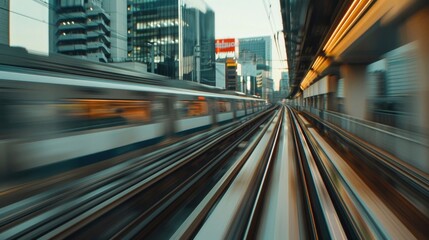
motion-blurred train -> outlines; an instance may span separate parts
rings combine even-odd
[[[98,78],[91,76],[79,76],[63,73],[24,68],[12,64],[6,65],[6,61],[0,62],[0,168],[1,172],[15,172],[58,163],[68,160],[91,161],[98,158],[140,147],[170,136],[186,134],[238,119],[265,110],[268,106],[265,101],[257,98],[206,91],[187,89],[170,86],[157,86],[133,81],[115,80],[104,77]],[[38,65],[45,67],[46,63]]]

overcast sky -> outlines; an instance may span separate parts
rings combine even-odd
[[[49,49],[48,16],[48,8],[37,2],[32,0],[10,0],[10,45],[15,46],[25,46],[30,52],[47,53]]]
[[[279,15],[279,8],[277,7],[279,0],[205,0],[212,7],[215,12],[216,23],[216,38],[221,38],[236,37],[234,38],[250,37],[268,35],[272,35],[274,31],[280,30],[282,26],[273,26],[273,30],[271,29],[267,13],[268,10],[271,19],[275,21],[277,25],[281,24],[280,19],[276,19]],[[271,4],[271,10],[270,12],[269,4]]]

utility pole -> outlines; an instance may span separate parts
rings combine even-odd
[[[148,44],[150,47],[150,57],[151,71],[149,72],[154,73],[154,43],[149,41],[144,41],[147,47]]]
[[[198,10],[194,10],[196,11],[196,34],[196,40],[197,40],[195,48],[197,50],[193,53],[196,54],[196,72],[197,82],[200,83],[201,79],[201,61],[200,54],[201,50],[200,48],[201,44],[200,25],[200,13]]]

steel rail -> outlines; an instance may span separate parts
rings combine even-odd
[[[238,158],[235,162],[205,197],[197,206],[171,237],[170,239],[187,239],[194,238],[197,232],[215,206],[219,201],[222,196],[228,189],[230,185],[242,168],[261,140],[269,126],[267,123],[263,130],[259,132],[257,136],[248,144],[249,146],[245,150]],[[271,122],[272,120],[268,121]]]
[[[278,122],[275,130],[274,136],[268,144],[272,147],[267,149],[268,155],[264,158],[267,158],[267,162],[264,167],[263,175],[260,181],[258,191],[255,198],[255,202],[253,205],[247,226],[243,238],[246,239],[256,236],[260,221],[262,209],[266,200],[266,195],[269,184],[270,179],[272,178],[271,174],[275,159],[276,154],[278,149],[278,144],[283,124],[284,118],[284,108],[282,107],[278,114],[279,116]]]
[[[334,167],[332,161],[324,153],[324,151],[311,134],[307,128],[305,128],[305,123],[297,116],[297,121],[302,127],[304,136],[308,141],[312,149],[312,153],[317,160],[316,162],[326,185],[328,188],[330,196],[335,205],[348,237],[355,239],[364,239],[368,238],[375,239],[387,239],[386,231],[380,227],[374,219],[370,212],[360,198],[356,190],[352,188],[344,175],[339,172],[337,168]],[[297,114],[294,110],[290,109],[295,115]]]
[[[311,146],[305,135],[303,128],[298,121],[297,117],[294,112],[290,111],[297,139],[299,140],[299,146],[300,152],[303,157],[301,158],[302,172],[305,179],[304,181],[307,186],[307,192],[311,206],[310,214],[314,215],[309,218],[314,221],[312,225],[316,229],[314,238],[344,239],[347,238],[346,232],[342,223],[339,215],[336,209],[335,204],[330,197],[328,188],[325,184],[322,176],[323,174],[317,166],[317,159],[313,154]]]
[[[196,218],[188,218],[172,238],[179,238],[183,239],[187,236],[197,239],[204,239],[211,236],[216,236],[220,238],[243,238],[255,200],[256,195],[258,192],[258,184],[263,175],[263,170],[267,159],[265,159],[269,154],[271,148],[269,145],[272,141],[276,132],[274,129],[280,125],[279,117],[275,116],[271,122],[266,125],[256,141],[251,144],[256,144],[255,149],[251,152],[245,152],[239,163],[233,167],[240,167],[240,169],[234,168],[229,170],[230,175],[225,175],[224,180],[228,178],[228,185],[223,181],[218,182],[217,188],[212,189],[211,194],[201,203],[210,203],[209,206],[203,205],[199,205],[191,216]],[[203,215],[198,212],[196,212],[201,209],[205,209],[205,213]],[[179,235],[184,232],[188,235],[183,236]],[[192,228],[192,231],[187,230],[188,226]]]
[[[257,124],[249,131],[243,134],[231,143],[228,143],[228,147],[223,149],[216,157],[209,159],[204,166],[199,168],[196,172],[168,194],[160,201],[154,205],[146,212],[137,217],[131,224],[127,226],[120,232],[112,237],[113,239],[143,238],[147,237],[153,228],[157,225],[163,222],[163,218],[168,218],[168,216],[172,214],[179,203],[186,200],[187,196],[197,191],[196,189],[200,188],[199,182],[204,182],[210,179],[212,175],[216,174],[218,171],[218,167],[222,165],[228,159],[228,155],[240,144],[251,135],[259,128],[259,124]],[[264,123],[267,120],[263,120]]]
[[[307,227],[306,218],[306,211],[304,208],[303,187],[300,181],[297,157],[297,151],[294,147],[294,140],[291,122],[288,112],[284,106],[283,122],[279,140],[277,152],[273,163],[271,179],[265,197],[265,202],[260,219],[259,226],[257,226],[257,235],[252,235],[251,238],[262,239],[308,239],[311,232]]]

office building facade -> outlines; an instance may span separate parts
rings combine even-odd
[[[238,49],[239,55],[238,59],[240,63],[252,62],[256,64],[260,64],[267,65],[269,69],[270,75],[271,77],[272,61],[272,42],[270,36],[262,36],[260,37],[242,38],[238,39]]]
[[[226,85],[226,80],[225,82],[226,76],[226,71],[225,62],[216,61],[216,82],[215,86],[222,89],[225,89]]]
[[[282,97],[282,98],[286,98],[289,91],[289,76],[288,72],[282,72],[281,74],[281,78],[279,84],[279,92]]]
[[[226,89],[229,90],[236,91],[237,89],[237,63],[235,59],[231,58],[227,58],[226,61],[225,68],[226,66],[226,80],[225,78]]]
[[[0,0],[0,44],[10,45],[9,44],[9,0]]]
[[[103,0],[102,5],[103,9],[110,15],[110,37],[111,41],[110,48],[111,52],[110,56],[112,62],[121,62],[128,61],[127,52],[128,54],[127,43],[127,0]]]
[[[214,86],[216,78],[215,74],[214,21],[214,11],[202,0],[165,0],[156,2],[148,0],[128,0],[128,4],[127,8],[128,12],[128,57],[133,61],[142,62],[147,64],[149,71],[176,79],[188,80]]]
[[[50,17],[56,20],[49,20],[55,23],[54,29],[50,31],[51,39],[51,43],[56,47],[50,47],[51,51],[83,59],[104,62],[109,62],[111,57],[111,40],[110,15],[103,9],[103,1],[99,0],[59,0],[54,2],[54,6],[55,12],[50,11]]]
[[[237,67],[237,63],[235,59],[233,58],[225,58],[221,59],[217,59],[216,62],[216,87],[233,91],[239,91],[240,89],[238,83]]]
[[[262,88],[262,93],[261,98],[266,100],[268,102],[272,103],[274,100],[274,80],[270,78],[267,77],[263,79]]]

